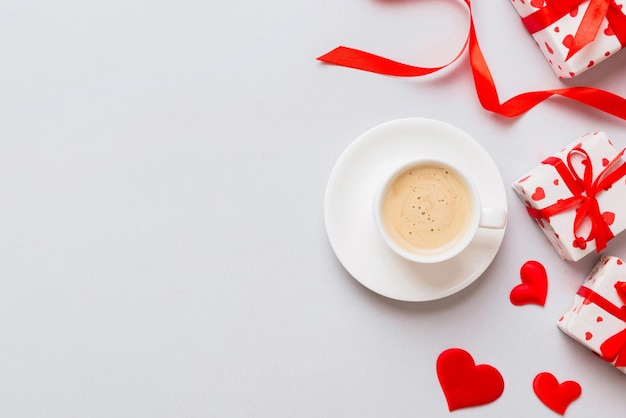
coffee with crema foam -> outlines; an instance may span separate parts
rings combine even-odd
[[[391,238],[400,246],[410,251],[432,251],[455,243],[464,233],[469,226],[472,214],[472,198],[467,186],[461,177],[447,167],[427,163],[410,168],[398,175],[388,187],[382,202],[382,218],[384,226]]]

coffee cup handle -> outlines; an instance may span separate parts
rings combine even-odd
[[[480,228],[495,229],[501,229],[505,227],[507,219],[507,214],[506,210],[500,209],[487,208],[483,208],[481,214],[479,226]]]

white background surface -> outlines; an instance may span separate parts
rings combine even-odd
[[[568,417],[623,416],[626,378],[557,330],[555,321],[568,306],[577,287],[597,259],[594,254],[575,264],[560,260],[507,185],[548,155],[588,131],[605,130],[619,147],[626,146],[626,122],[575,103],[553,98],[518,119],[507,119],[485,112],[478,104],[466,56],[444,74],[419,80],[392,78],[321,64],[314,59],[341,43],[421,66],[443,64],[455,55],[467,31],[467,11],[456,1],[415,0],[273,1],[224,2],[191,0],[1,1],[0,5],[0,416],[13,417],[443,417],[450,416],[435,374],[435,359],[444,348],[459,347],[469,351],[478,363],[491,363],[504,374],[504,396],[490,405],[452,412],[457,417],[555,417],[532,393],[532,380],[539,371],[550,371],[561,380],[574,379],[582,385],[584,395],[567,410]],[[457,295],[430,303],[399,303],[371,293],[347,274],[334,256],[324,232],[323,197],[328,175],[341,152],[363,131],[388,120],[413,116],[438,119],[461,128],[478,140],[493,156],[507,186],[511,222],[496,261],[478,281]],[[558,81],[507,1],[475,0],[474,9],[478,37],[503,99],[524,91],[575,85],[595,86],[626,96],[626,54],[619,54],[571,82]],[[533,258],[545,264],[551,282],[546,307],[514,307],[508,298],[522,264]],[[613,239],[607,253],[626,256],[626,235]]]

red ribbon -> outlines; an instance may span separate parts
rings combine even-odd
[[[600,349],[601,355],[603,359],[614,364],[617,368],[626,366],[626,328],[625,328],[609,338],[601,344]],[[576,293],[585,299],[583,302],[584,304],[593,303],[611,315],[625,322],[626,322],[626,306],[618,307],[596,292],[582,285]],[[626,283],[618,281],[615,285],[616,289],[619,287],[623,287]],[[624,302],[626,302],[622,293],[618,291],[618,293]]]
[[[487,110],[503,116],[516,117],[526,112],[545,100],[555,95],[561,96],[576,101],[617,117],[626,120],[626,99],[606,91],[588,87],[575,87],[522,93],[502,103],[500,102],[495,84],[479,46],[472,17],[471,0],[462,0],[468,8],[470,21],[468,37],[462,49],[450,63],[439,67],[430,68],[408,65],[366,52],[347,47],[340,46],[316,59],[323,62],[385,75],[407,77],[422,76],[436,72],[454,63],[462,54],[467,46],[469,46],[470,63],[477,93],[481,105]]]
[[[540,219],[547,219],[552,216],[575,208],[576,212],[573,224],[574,238],[573,247],[585,249],[588,241],[595,240],[597,253],[606,248],[607,242],[614,236],[600,209],[596,196],[603,191],[608,189],[618,180],[626,175],[626,164],[621,158],[625,151],[623,150],[611,161],[604,167],[598,175],[594,176],[591,160],[588,154],[579,144],[569,152],[565,162],[556,157],[550,157],[542,162],[554,166],[560,176],[572,194],[569,198],[559,200],[555,203],[542,209],[538,209],[527,207],[527,211],[532,217]],[[587,238],[577,235],[585,219],[589,219],[591,223],[591,229]],[[583,174],[581,178],[575,168],[572,160],[575,155],[582,155]]]
[[[558,21],[567,14],[576,11],[581,3],[589,1],[589,3],[580,25],[569,48],[566,61],[572,56],[595,39],[605,18],[609,21],[609,26],[619,41],[623,48],[626,46],[626,16],[617,5],[614,0],[545,0],[547,4],[535,12],[521,19],[523,23],[531,34],[533,34],[544,29],[550,25]]]

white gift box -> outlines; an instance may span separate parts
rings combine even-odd
[[[543,0],[511,0],[513,5],[531,33],[534,39],[556,74],[560,78],[571,78],[598,64],[622,49],[626,43],[624,32],[626,28],[626,18],[620,8],[624,0],[619,0],[609,5],[608,17],[604,17],[594,38],[591,42],[575,53],[568,59],[573,40],[590,5],[590,0],[572,1],[561,0],[548,2]],[[564,3],[571,3],[564,15],[554,22],[550,19],[539,25],[535,22],[546,20],[533,18],[546,13],[558,15],[562,14],[553,10]],[[536,23],[528,24],[531,19]]]
[[[564,333],[588,348],[602,358],[626,374],[626,265],[620,258],[612,256],[602,256],[599,261],[588,276],[575,296],[572,304],[565,314],[558,320],[557,325]]]
[[[527,207],[528,212],[537,222],[559,255],[566,260],[577,261],[594,250],[601,251],[610,239],[626,228],[626,183],[623,178],[626,173],[626,164],[621,157],[622,152],[617,150],[604,132],[594,132],[581,137],[544,161],[519,179],[512,186],[514,191]]]

